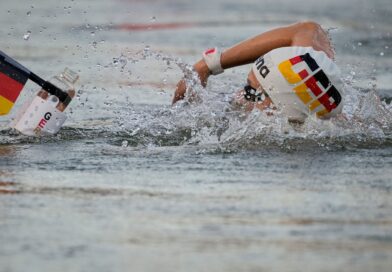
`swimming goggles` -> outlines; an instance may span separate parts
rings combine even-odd
[[[254,102],[258,102],[263,101],[263,93],[260,89],[256,89],[251,86],[252,85],[246,84],[244,87],[244,98],[249,101]]]

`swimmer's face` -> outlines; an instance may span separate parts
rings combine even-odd
[[[245,85],[244,89],[239,90],[235,95],[233,101],[234,104],[242,106],[245,110],[246,111],[250,111],[254,108],[255,104],[254,102],[247,100],[244,96],[246,91],[245,90],[246,86]],[[260,86],[260,84],[256,78],[256,77],[251,69],[248,75],[246,85],[250,86],[253,90],[258,90]]]
[[[239,106],[247,112],[251,111],[255,108],[262,110],[271,109],[272,101],[265,92],[252,70],[251,70],[248,75],[247,79],[247,83],[242,90],[238,91],[234,96],[231,104],[235,106]]]

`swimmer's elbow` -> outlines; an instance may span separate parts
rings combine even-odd
[[[317,22],[311,21],[303,21],[295,24],[291,26],[292,28],[291,45],[294,46],[294,45],[299,46],[309,46],[313,47],[321,37],[325,35],[324,31],[323,31],[321,26]]]

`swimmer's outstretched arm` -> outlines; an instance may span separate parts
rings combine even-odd
[[[311,46],[318,50],[326,51],[327,55],[333,58],[333,51],[326,48],[324,48],[327,43],[329,48],[329,41],[318,40],[317,37],[323,37],[326,35],[316,35],[318,31],[324,33],[319,24],[312,22],[302,22],[291,25],[274,29],[239,43],[224,51],[221,56],[221,64],[222,68],[227,69],[251,63],[261,56],[276,48],[296,45],[297,46]],[[208,78],[211,74],[204,60],[202,59],[192,66],[198,74],[202,85],[206,86]],[[183,99],[186,91],[186,85],[184,80],[181,80],[177,85],[173,100],[173,104],[179,100]]]

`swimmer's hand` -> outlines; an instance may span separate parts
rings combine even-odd
[[[209,70],[207,65],[204,60],[199,60],[193,67],[199,78],[202,86],[205,87],[207,83],[209,77],[211,73]],[[181,79],[177,84],[173,99],[172,104],[175,104],[178,100],[182,100],[185,96],[185,95],[187,88],[185,79]]]

